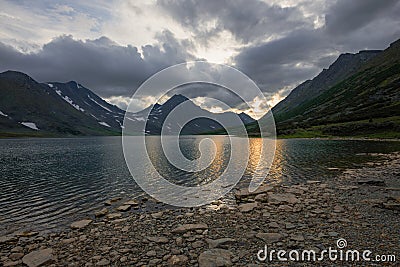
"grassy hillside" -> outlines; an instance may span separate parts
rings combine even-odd
[[[359,71],[328,89],[318,96],[309,98],[301,104],[285,112],[274,113],[278,134],[283,137],[320,137],[341,136],[395,138],[400,138],[400,41],[396,41],[388,48],[362,66]],[[247,126],[252,133],[253,125]]]

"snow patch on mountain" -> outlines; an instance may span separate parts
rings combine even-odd
[[[120,128],[122,128],[123,130],[124,127],[120,121],[116,119],[114,120],[119,124]]]
[[[107,127],[112,127],[110,125],[105,122],[98,122],[99,124]]]
[[[106,107],[102,105],[92,98],[91,99],[90,95],[87,95],[90,100],[97,104],[97,105],[110,112],[114,112],[112,111]]]
[[[84,109],[82,108],[78,105],[73,103],[72,99],[71,99],[67,96],[62,96],[62,94],[61,90],[55,90],[57,94],[61,97],[68,103],[73,106],[73,107],[79,111],[84,112]]]
[[[21,124],[27,127],[35,130],[39,130],[39,129],[36,125],[35,123],[31,122],[21,122]]]

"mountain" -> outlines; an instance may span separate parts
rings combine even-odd
[[[106,126],[102,124],[103,120],[95,120],[89,114],[89,110],[87,106],[63,93],[63,89],[66,93],[73,86],[74,82],[64,84],[58,83],[57,86],[37,82],[24,73],[12,71],[7,71],[0,74],[0,132],[2,136],[61,136],[84,135],[111,135],[120,133],[120,128]],[[83,88],[76,88],[76,90],[86,90]],[[92,115],[101,116],[99,112]]]
[[[13,71],[0,72],[0,136],[4,137],[33,136],[79,136],[102,135],[120,135],[123,127],[125,112],[117,107],[108,103],[89,89],[74,81],[65,83],[55,82],[39,83],[24,73]],[[163,124],[170,112],[182,103],[186,103],[185,108],[181,113],[175,113],[168,125],[165,125],[165,133],[170,134],[199,134],[222,128],[221,124],[231,127],[235,126],[234,119],[238,117],[245,123],[254,122],[252,118],[245,114],[238,114],[231,112],[216,114],[202,109],[187,98],[181,95],[174,95],[162,105],[156,104],[142,111],[127,115],[128,119],[136,125],[138,129],[135,134],[139,133],[140,122],[146,121],[145,113],[150,111],[146,126],[146,134],[160,134]],[[188,122],[183,128],[181,132],[177,131],[180,127],[182,120],[190,116],[198,118]]]
[[[290,94],[283,100],[276,105],[272,110],[277,121],[281,121],[291,117],[311,98],[317,97],[339,82],[349,77],[358,71],[363,65],[381,52],[380,50],[371,50],[369,51],[361,51],[355,54],[347,53],[340,55],[335,62],[330,65],[328,69],[324,69],[313,79],[304,82],[292,90]]]
[[[343,54],[328,69],[323,71],[311,81],[307,81],[296,88],[281,102],[273,108],[278,134],[289,136],[305,137],[318,136],[358,136],[381,137],[400,137],[400,39],[381,52],[375,51],[363,51],[356,54]]]
[[[239,118],[240,122],[244,124],[256,121],[246,114],[242,113],[238,114],[231,112],[217,113],[213,113],[203,109],[196,105],[189,99],[182,95],[178,94],[174,95],[163,104],[156,104],[140,112],[133,114],[129,114],[128,118],[132,121],[138,120],[143,121],[145,117],[145,114],[149,113],[148,119],[146,124],[145,133],[151,135],[160,135],[163,128],[165,134],[182,134],[186,135],[191,134],[199,134],[206,133],[223,128],[222,124],[226,127],[234,127],[238,126],[235,122],[235,118]],[[182,110],[175,110],[181,104],[185,104]],[[166,122],[168,115],[174,110],[173,116],[170,116]],[[183,125],[187,120],[188,122],[183,126]],[[141,130],[137,129],[135,130],[138,132]],[[194,117],[196,119],[189,120]]]
[[[110,104],[94,93],[90,90],[81,85],[74,81],[71,81],[66,83],[53,82],[49,82],[44,84],[51,88],[50,91],[55,91],[61,98],[72,106],[76,109],[93,118],[101,125],[120,132],[125,112],[116,106]]]

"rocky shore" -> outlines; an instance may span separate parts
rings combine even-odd
[[[145,202],[154,200],[138,199],[129,200],[115,199],[107,201],[103,209],[83,220],[72,223],[69,230],[44,235],[34,232],[26,232],[0,237],[0,263],[4,266],[263,266],[322,266],[395,266],[396,262],[359,262],[333,261],[326,257],[323,261],[312,262],[306,261],[279,261],[275,255],[272,261],[259,261],[256,254],[267,245],[269,250],[313,250],[318,254],[330,247],[337,249],[337,239],[346,239],[347,245],[342,249],[372,250],[371,258],[377,255],[395,255],[400,262],[400,153],[394,153],[386,156],[384,160],[369,164],[362,169],[332,170],[338,172],[338,178],[331,181],[307,181],[307,183],[289,186],[263,186],[253,193],[243,190],[235,191],[236,204],[228,205],[222,200],[216,201],[210,205],[198,208],[167,209],[150,213],[133,212]]]

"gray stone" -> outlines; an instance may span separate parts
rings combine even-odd
[[[68,238],[70,239],[65,239],[61,241],[63,244],[69,244],[75,242],[76,239],[74,238]]]
[[[202,247],[204,244],[204,242],[199,240],[200,241],[196,241],[191,244],[192,248],[194,248],[194,249]]]
[[[274,222],[271,222],[267,225],[271,228],[279,228],[279,227],[278,223]]]
[[[343,207],[342,207],[338,205],[336,205],[335,207],[334,205],[333,211],[336,213],[340,213],[344,211]]]
[[[168,260],[167,262],[168,266],[186,266],[187,262],[188,264],[189,258],[187,256],[183,255],[172,255]]]
[[[24,255],[23,253],[13,253],[9,255],[9,257],[12,261],[16,261],[22,258]]]
[[[24,264],[28,265],[30,267],[36,267],[44,265],[50,263],[54,261],[53,250],[50,248],[46,249],[45,249],[34,251],[24,256],[22,260]]]
[[[219,248],[230,244],[234,244],[236,241],[235,239],[229,238],[222,238],[220,239],[215,239],[217,240],[210,239],[206,239],[206,241],[208,244],[210,249],[215,248]]]
[[[32,232],[27,231],[23,232],[17,233],[17,236],[24,237],[30,237],[38,235],[38,232]]]
[[[118,207],[117,210],[120,211],[124,212],[128,211],[131,207],[131,205],[122,205]]]
[[[145,254],[149,257],[155,257],[157,255],[156,251],[152,250],[149,251]]]
[[[3,266],[6,267],[16,266],[21,265],[21,261],[19,260],[17,261],[8,261],[3,263]]]
[[[92,221],[93,220],[87,219],[86,220],[82,220],[74,222],[71,224],[71,228],[74,229],[80,229],[84,228],[89,225]]]
[[[295,228],[296,226],[294,224],[290,223],[286,223],[285,226],[286,229],[290,230]]]
[[[140,204],[138,201],[134,200],[130,200],[126,202],[125,201],[124,205],[136,206]]]
[[[252,202],[254,203],[246,203],[239,205],[238,210],[239,208],[240,212],[249,212],[256,208],[258,206],[257,202]]]
[[[208,228],[207,224],[201,223],[197,224],[185,224],[180,226],[176,228],[171,231],[173,233],[184,233],[188,231],[195,230],[203,230],[208,229]]]
[[[98,217],[104,216],[108,213],[108,209],[106,208],[104,208],[100,210],[96,212],[95,211],[95,216]]]
[[[183,243],[183,239],[181,237],[177,237],[175,241],[178,246],[181,246]]]
[[[121,217],[123,215],[120,213],[111,213],[107,215],[107,218],[110,219],[116,219]]]
[[[256,195],[257,196],[253,199],[256,201],[261,202],[267,202],[268,200],[268,195],[264,193]]]
[[[165,237],[158,237],[154,236],[151,236],[147,237],[148,240],[152,242],[159,243],[168,243],[169,240]]]
[[[10,235],[6,236],[1,236],[0,239],[0,244],[5,243],[14,242],[18,240],[18,238],[14,236]]]
[[[318,208],[311,211],[311,212],[315,214],[320,214],[324,213],[324,211]]]
[[[160,212],[154,213],[151,214],[151,215],[154,219],[158,219],[162,217],[163,216],[163,212],[161,210]]]
[[[199,255],[198,261],[199,267],[213,267],[228,266],[232,266],[231,256],[231,252],[227,250],[215,248],[216,249],[212,249],[205,251]]]
[[[110,261],[106,259],[101,259],[100,261],[96,263],[96,266],[106,266],[110,265]]]
[[[300,201],[294,194],[290,193],[269,193],[268,196],[268,201],[275,204],[280,204],[284,203],[293,204],[300,203]]]
[[[336,232],[328,232],[328,235],[332,237],[336,237],[340,235]]]
[[[274,243],[279,241],[282,240],[283,236],[281,234],[277,233],[258,233],[257,232],[256,237],[266,242],[267,243]]]
[[[291,236],[291,240],[298,241],[304,241],[304,236],[300,234],[298,235]]]
[[[120,197],[116,197],[116,198],[111,199],[104,202],[104,204],[109,206],[113,204],[111,203],[114,203],[122,199]]]
[[[11,248],[11,252],[22,252],[23,251],[23,247],[19,246],[14,247],[12,250]]]
[[[244,188],[240,190],[235,193],[235,197],[239,199],[243,198],[247,198],[247,197],[264,193],[271,191],[273,188],[272,186],[266,185],[261,185],[258,189],[252,192],[249,192],[247,188]]]

